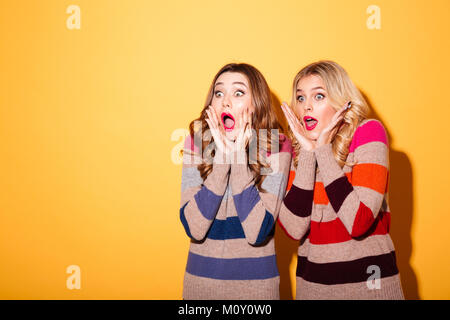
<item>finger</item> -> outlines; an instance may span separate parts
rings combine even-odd
[[[212,125],[211,127],[211,115],[208,109],[206,109],[205,112],[206,112],[206,116],[205,119],[208,124],[208,125],[211,129]]]
[[[290,117],[290,114],[289,109],[284,102],[281,106],[281,108],[287,120],[289,121]]]
[[[248,108],[247,106],[246,115],[247,124],[250,124],[251,118],[251,114],[249,106]]]
[[[244,127],[245,127],[248,121],[248,109],[246,106],[243,114],[243,123]]]
[[[342,114],[341,116],[336,119],[335,119],[334,123],[334,127],[336,127],[344,118],[344,117]]]
[[[217,138],[217,131],[215,127],[214,126],[214,125],[210,119],[205,119],[208,124],[208,126],[211,132],[212,137],[213,135],[214,140],[217,140],[218,136]]]
[[[209,106],[206,110],[206,112],[208,116],[208,117],[210,120],[214,120],[214,118],[211,111],[212,111],[210,107]]]
[[[340,117],[347,109],[348,111],[347,107],[347,105],[343,107],[339,110],[338,111],[334,116],[334,118],[337,118]]]
[[[290,111],[288,106],[287,106],[284,102],[281,106],[283,112],[286,118],[288,118],[290,114],[290,112],[288,111]]]
[[[294,123],[293,122],[292,118],[290,114],[288,114],[286,118],[288,122],[288,124],[291,129],[291,130],[295,132],[296,131],[296,127]]]
[[[327,129],[328,129],[327,131],[331,132],[335,129],[339,127],[338,126],[340,123],[344,118],[345,117],[341,116],[337,118],[336,118]]]
[[[291,108],[285,104],[285,106],[284,107],[287,112],[288,116],[289,117],[292,124],[297,125],[302,125],[302,123],[293,112]]]
[[[214,121],[214,117],[209,109],[208,111],[207,109],[208,120],[210,121],[207,121],[210,128],[210,129],[215,130],[217,130],[217,125],[215,119]]]
[[[246,110],[242,109],[241,112],[241,116],[239,118],[239,129],[241,133],[245,124],[244,121],[245,112],[244,114],[244,111]]]
[[[209,107],[209,111],[212,117],[212,119],[218,126],[220,123],[216,112],[210,105]]]
[[[289,108],[288,111],[288,122],[289,122],[291,127],[295,130],[299,130],[299,127],[302,127],[302,125],[300,121],[298,119],[292,112]]]
[[[225,137],[226,133],[222,123],[219,119],[220,118],[215,111],[214,109],[213,111],[210,105],[210,112],[212,119],[212,120],[215,124],[215,128],[217,129],[218,133],[219,134],[224,137]]]
[[[207,123],[210,130],[211,135],[214,140],[216,140],[216,136],[214,128],[213,128],[210,120],[205,118],[205,120]]]

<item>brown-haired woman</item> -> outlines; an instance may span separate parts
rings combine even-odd
[[[199,118],[190,123],[190,135],[185,142],[183,160],[180,219],[191,242],[184,280],[183,299],[279,299],[279,275],[276,262],[273,234],[274,228],[285,191],[291,160],[291,144],[286,137],[278,134],[279,125],[272,110],[270,90],[262,74],[253,66],[246,64],[229,64],[221,68],[214,78],[208,93],[205,105]]]

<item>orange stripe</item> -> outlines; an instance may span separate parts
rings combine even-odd
[[[314,192],[314,203],[317,204],[322,204],[327,205],[329,202],[324,186],[322,182],[317,182],[315,183]],[[286,192],[290,190],[292,186],[294,178],[295,178],[295,171],[290,171],[289,174]],[[352,182],[352,172],[349,172],[345,174],[347,177],[350,183]]]
[[[348,180],[350,183],[351,185],[352,181],[352,172],[348,172],[344,174],[346,175]]]
[[[292,169],[289,173],[288,181],[287,185],[286,192],[289,191],[293,183],[293,181],[295,177],[295,171],[292,171]]]
[[[325,205],[329,203],[329,202],[324,186],[325,185],[321,182],[317,182],[315,183],[314,192],[314,201],[313,199],[314,204],[323,204]]]
[[[374,190],[382,194],[386,193],[387,187],[387,178],[388,172],[387,168],[381,165],[377,164],[368,163],[366,164],[358,164],[354,166],[353,171],[352,178],[352,182],[353,186],[361,186],[369,188]]]
[[[386,191],[387,194],[389,191],[389,185],[390,177],[389,179],[390,175],[390,173],[388,170],[387,176]]]

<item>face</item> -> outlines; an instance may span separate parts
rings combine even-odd
[[[328,93],[322,80],[318,75],[310,75],[303,78],[298,82],[296,90],[296,101],[294,109],[297,116],[304,126],[307,138],[311,140],[317,140],[322,130],[329,125],[336,110],[329,104]]]
[[[242,112],[248,107],[251,115],[254,109],[252,102],[250,87],[246,75],[236,72],[225,72],[219,76],[215,83],[211,105],[215,111],[220,122],[221,127],[225,130],[226,137],[231,140],[235,140],[237,135],[237,125],[239,120],[242,116]]]

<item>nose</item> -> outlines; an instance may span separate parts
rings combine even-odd
[[[307,100],[304,105],[304,110],[307,111],[312,111],[313,109],[312,104],[310,100]]]
[[[231,108],[231,104],[230,97],[227,95],[225,95],[222,101],[222,104],[224,108]]]

